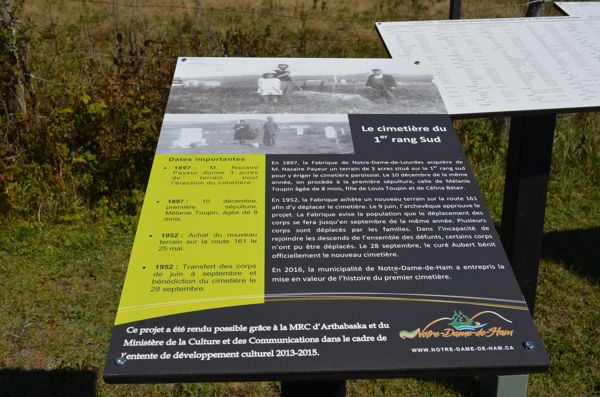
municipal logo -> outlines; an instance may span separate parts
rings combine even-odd
[[[476,313],[469,317],[460,310],[454,310],[452,317],[441,317],[430,322],[424,326],[411,331],[409,330],[402,330],[398,333],[401,339],[409,339],[420,338],[422,339],[439,338],[496,337],[504,337],[513,336],[514,330],[510,328],[506,328],[512,321],[501,315],[493,311],[483,311]]]

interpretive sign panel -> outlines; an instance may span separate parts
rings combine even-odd
[[[444,110],[435,86],[419,72],[424,66],[402,64],[393,60],[185,59],[179,60],[153,167],[116,319],[104,376],[107,382],[169,382],[173,381],[333,379],[406,376],[419,374],[524,373],[545,369],[549,362],[447,114],[365,114],[403,106],[420,113]],[[264,82],[270,66],[282,80]],[[260,90],[271,85],[276,98],[264,98]],[[311,111],[334,108],[339,114],[319,114]],[[214,112],[225,109],[232,114]]]
[[[449,114],[456,115],[503,113],[542,110],[558,110],[596,108],[600,105],[600,18],[545,17],[541,18],[527,18],[402,22],[377,22],[378,30],[393,58],[427,64],[431,68]]]
[[[589,1],[585,2],[554,2],[554,4],[566,14],[572,17],[600,17],[600,2],[592,2]]]

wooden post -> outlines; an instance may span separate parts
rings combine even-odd
[[[22,64],[18,49],[16,29],[17,21],[15,15],[15,6],[12,0],[0,0],[0,29],[4,30],[8,40],[3,40],[0,45],[6,48],[6,52],[10,58],[10,62],[17,66],[18,70],[23,69],[20,67]],[[8,113],[13,115],[26,113],[25,90],[21,75],[16,74],[11,77],[11,86],[9,89],[8,95],[5,99],[7,102]]]
[[[201,22],[202,27],[204,30],[203,34],[206,38],[210,51],[210,56],[226,56],[226,49],[224,45],[221,41],[219,34],[213,28],[208,18],[205,14],[202,7],[201,0],[194,0],[194,15],[196,20]],[[204,56],[208,55],[205,52]]]

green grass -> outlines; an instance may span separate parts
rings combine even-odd
[[[381,114],[388,113],[406,114],[417,113],[441,113],[446,112],[436,86],[432,84],[402,84],[394,91],[395,99],[391,105],[374,96],[368,87],[355,87],[344,92],[339,89],[337,93],[323,92],[308,89],[294,92],[290,99],[290,103],[264,104],[255,93],[254,85],[247,87],[221,87],[213,89],[175,87],[172,91],[167,110],[170,113],[229,113],[233,114],[242,112],[247,113],[266,114],[274,112],[279,113],[313,113],[332,114],[365,113]]]
[[[280,387],[276,382],[250,383],[139,385],[106,385],[100,378],[134,233],[131,215],[139,211],[142,195],[176,56],[248,56],[383,57],[388,56],[372,24],[377,20],[441,19],[447,16],[447,1],[436,0],[403,2],[388,0],[311,1],[283,0],[203,0],[203,7],[230,8],[225,12],[209,9],[197,15],[191,0],[176,2],[189,8],[126,7],[133,1],[122,1],[114,13],[109,2],[103,4],[61,0],[38,1],[25,4],[25,35],[29,37],[28,58],[38,99],[37,108],[8,126],[0,123],[0,220],[0,380],[0,395],[17,396],[278,396]],[[600,396],[600,114],[559,116],[555,138],[536,311],[536,323],[552,361],[549,373],[530,377],[530,396]],[[455,125],[495,222],[500,223],[508,123],[505,119],[457,121]],[[479,386],[474,378],[366,380],[348,382],[348,396],[476,396]],[[523,15],[525,9],[511,0],[497,0],[492,6],[480,0],[462,2],[465,17],[505,17]],[[113,25],[124,36],[118,56]],[[173,0],[152,4],[175,4]]]
[[[0,301],[5,302],[0,308],[0,394],[20,396],[43,395],[84,395],[91,387],[99,396],[136,395],[167,396],[201,395],[206,396],[225,395],[254,396],[274,394],[275,386],[267,383],[247,385],[234,384],[174,385],[149,386],[145,385],[106,385],[100,378],[133,238],[131,228],[116,227],[112,221],[87,219],[67,224],[38,225],[25,222],[15,222],[5,229],[0,240]]]
[[[148,395],[153,396],[276,396],[279,392],[277,382],[158,385],[107,385],[101,379],[102,369],[120,291],[133,238],[133,221],[104,216],[94,216],[84,212],[70,222],[41,224],[32,221],[6,220],[0,239],[0,300],[7,303],[0,307],[0,378],[0,384],[12,387],[9,395],[31,395],[42,389],[45,395],[83,394],[91,388],[100,396]],[[551,177],[544,252],[539,279],[536,322],[552,362],[549,374],[532,375],[530,383],[530,396],[591,396],[599,392],[600,376],[600,287],[596,267],[599,262],[600,216],[596,165],[582,155],[577,155],[578,163],[571,159],[569,167],[555,164]],[[506,144],[504,127],[496,121],[476,120],[457,124],[477,176],[495,219],[500,217],[503,174],[502,158]],[[478,394],[478,384],[474,378],[361,380],[348,383],[348,396],[469,396]],[[554,154],[560,156],[570,151],[562,134],[574,134],[568,127],[577,120],[565,117],[559,120]],[[481,143],[474,144],[472,139],[489,140],[498,135],[495,153]],[[598,116],[586,115],[595,128]]]
[[[0,384],[14,387],[12,395],[31,396],[42,380],[44,395],[80,394],[91,387],[101,396],[149,395],[154,396],[274,396],[278,394],[278,385],[274,383],[242,383],[159,385],[107,385],[100,379],[120,290],[125,271],[133,234],[105,220],[37,226],[24,223],[11,226],[0,242],[0,259],[2,276],[0,298],[5,304],[1,306],[0,347]],[[572,264],[548,257],[542,261],[538,292],[537,325],[552,362],[549,374],[532,375],[529,395],[536,396],[590,396],[597,392],[600,379],[600,312],[600,287],[596,280],[572,268]],[[432,379],[365,380],[349,382],[348,396],[475,396],[478,389],[476,380],[468,378]],[[14,371],[9,376],[6,369]]]

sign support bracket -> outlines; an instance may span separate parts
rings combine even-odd
[[[485,396],[508,397],[526,397],[527,393],[528,375],[512,375],[508,376],[499,376],[482,378],[481,383],[482,395]]]
[[[345,380],[337,380],[333,381],[281,381],[281,397],[303,397],[308,396],[331,397],[346,397],[346,384]]]

